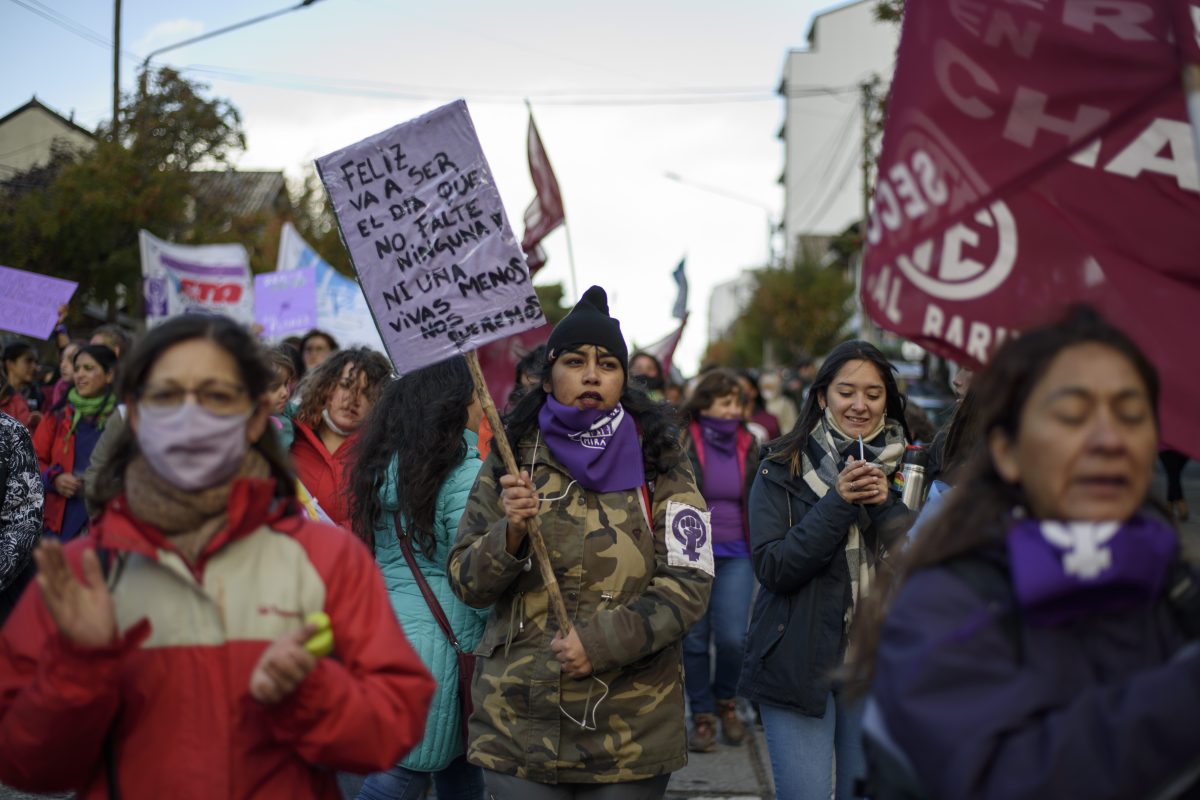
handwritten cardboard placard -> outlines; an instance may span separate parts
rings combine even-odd
[[[316,271],[315,266],[288,271],[267,273],[256,276],[254,282],[255,319],[263,328],[262,334],[269,339],[307,331],[315,327],[317,322]]]
[[[545,323],[525,262],[510,225],[465,104],[460,100],[316,160],[318,170],[332,203],[343,239],[388,352],[400,375]]]
[[[75,282],[8,267],[0,266],[0,328],[23,335],[44,340],[49,338],[57,322],[59,307],[68,303],[79,285]]]

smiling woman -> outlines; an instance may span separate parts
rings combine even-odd
[[[822,363],[794,430],[771,444],[761,463],[749,500],[750,540],[755,573],[762,586],[753,609],[738,693],[759,703],[779,798],[852,798],[854,783],[865,770],[859,736],[861,708],[829,679],[843,661],[859,602],[866,596],[887,547],[905,531],[910,514],[888,486],[908,440],[902,399],[890,364],[878,349],[866,342],[850,341],[837,346]]]
[[[117,361],[115,353],[106,346],[88,344],[78,349],[73,361],[75,384],[37,429],[34,438],[45,494],[44,524],[47,533],[64,541],[74,538],[86,529],[88,518],[83,495],[83,476],[89,465],[93,451],[117,402],[112,387]]]

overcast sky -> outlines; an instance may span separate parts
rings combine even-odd
[[[388,0],[320,0],[310,7],[157,58],[211,85],[210,95],[227,98],[241,111],[249,146],[236,165],[243,169],[281,169],[299,179],[314,158],[464,96],[519,239],[522,213],[533,194],[525,157],[526,111],[521,98],[529,97],[565,199],[580,291],[593,283],[602,284],[630,342],[649,343],[672,330],[673,267],[686,254],[693,315],[677,356],[684,372],[694,372],[706,343],[707,304],[711,287],[765,261],[767,217],[780,217],[783,146],[776,136],[783,117],[783,100],[775,95],[788,48],[802,48],[813,13],[837,4],[824,0],[751,0],[745,3],[681,0],[579,4],[542,0],[447,0],[426,4]],[[0,0],[4,46],[0,50],[0,116],[34,96],[90,129],[111,114],[113,4],[89,0]],[[121,88],[131,90],[137,65],[151,50],[289,5],[285,0],[123,1]],[[569,282],[566,237],[560,228],[543,243],[551,258],[536,283]],[[736,200],[664,178],[664,171],[745,198]]]

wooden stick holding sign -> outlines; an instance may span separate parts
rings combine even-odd
[[[488,389],[476,352],[472,351],[465,356],[474,381],[477,395],[493,433],[493,446],[500,455],[509,474],[515,477],[520,477],[520,469],[503,428],[498,411]],[[527,520],[529,542],[543,579],[549,598],[550,604],[564,636],[572,630],[570,620],[544,540],[539,531],[536,516]]]
[[[476,351],[480,346],[546,324],[527,269],[464,102],[460,100],[317,159],[316,163],[373,318],[398,374],[403,374],[461,355],[466,355],[478,395],[494,433],[494,443],[510,474],[519,476],[518,468],[481,370]],[[550,604],[564,636],[572,627],[535,517],[529,521],[529,539],[549,595]]]

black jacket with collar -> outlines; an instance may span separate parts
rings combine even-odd
[[[832,488],[821,498],[785,465],[762,454],[749,502],[750,537],[755,574],[761,586],[753,608],[738,694],[756,702],[793,709],[809,716],[824,716],[831,672],[842,664],[845,648],[844,615],[851,602],[851,585],[844,549],[851,524],[857,522],[866,548],[877,555],[906,531],[913,515],[890,490],[884,504],[861,506],[845,502]]]

